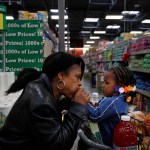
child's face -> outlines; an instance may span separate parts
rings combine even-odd
[[[115,88],[116,84],[115,77],[113,73],[109,71],[108,71],[104,73],[104,82],[102,86],[104,96],[110,97],[114,95],[115,93]]]

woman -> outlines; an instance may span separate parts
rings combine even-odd
[[[9,114],[6,120],[4,125],[0,131],[0,150],[42,150],[70,150],[76,138],[78,129],[84,120],[86,120],[88,113],[84,106],[88,103],[89,99],[88,93],[84,90],[82,86],[81,81],[83,74],[85,65],[82,59],[66,53],[62,52],[58,52],[49,56],[48,56],[44,62],[42,69],[42,73],[28,69],[28,71],[21,71],[23,72],[20,76],[10,88],[7,92],[7,94],[21,90],[23,87],[23,92],[14,105]],[[63,118],[62,111],[65,107],[69,108],[67,113]],[[68,99],[60,101],[59,99],[63,95]]]

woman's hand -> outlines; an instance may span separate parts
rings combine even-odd
[[[81,104],[85,106],[86,105],[89,103],[90,99],[90,97],[87,91],[82,87],[80,87],[77,91],[72,99],[72,100]]]

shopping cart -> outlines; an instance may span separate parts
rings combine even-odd
[[[112,150],[112,148],[105,145],[103,143],[101,140],[97,140],[95,137],[95,135],[91,133],[91,129],[89,127],[89,123],[87,122],[88,123],[84,123],[81,127],[81,128],[78,132],[79,137],[82,142],[80,145],[85,145],[89,148],[93,148],[93,150]],[[131,122],[130,120],[131,124],[133,124],[136,128],[137,132],[138,144],[138,150],[150,150],[150,133],[146,133],[145,129],[146,127],[150,129],[150,124],[147,124],[142,121],[140,121],[132,117],[131,118]],[[86,149],[82,148],[78,147],[78,150],[84,150]]]
[[[135,117],[131,117],[131,122],[130,120],[131,124],[132,124],[136,127],[138,139],[138,150],[150,150],[150,133],[148,133],[144,130],[147,128],[149,128],[150,130],[150,124],[147,124],[142,121],[138,121],[140,120],[133,118]]]
[[[89,122],[84,122],[81,126],[81,127],[78,131],[79,139],[80,137],[78,145],[78,150],[112,150],[112,148],[105,145],[104,144],[101,139],[96,138],[96,136],[91,132],[91,128],[90,127]]]

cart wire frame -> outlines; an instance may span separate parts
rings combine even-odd
[[[133,117],[131,117],[130,121],[132,125],[134,125],[135,126],[137,131],[138,145],[138,150],[150,150],[150,139],[149,137],[148,145],[147,143],[146,148],[143,143],[142,144],[144,136],[149,136],[150,137],[150,132],[147,134],[146,135],[145,129],[147,126],[150,130],[150,124],[144,123],[144,121],[141,121]]]

